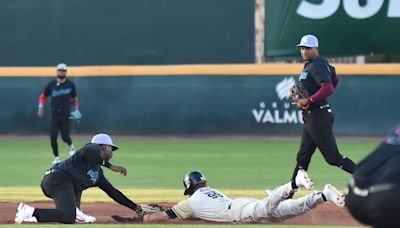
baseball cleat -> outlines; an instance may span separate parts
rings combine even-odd
[[[61,162],[60,158],[59,157],[55,157],[53,161],[52,160],[52,164],[57,164]]]
[[[16,224],[20,224],[27,220],[31,219],[33,216],[34,210],[36,210],[32,207],[24,203],[19,203],[18,207],[17,208],[17,212],[15,218],[15,222]]]
[[[299,169],[296,176],[295,181],[295,182],[298,187],[302,187],[308,190],[312,190],[314,185],[310,178],[309,177],[307,173],[304,169]]]
[[[96,220],[96,218],[92,216],[86,214],[78,208],[76,208],[76,218],[75,222],[78,223],[94,223]]]
[[[327,201],[332,203],[338,206],[339,207],[344,207],[345,203],[344,201],[344,197],[334,186],[330,184],[326,184],[322,193]]]

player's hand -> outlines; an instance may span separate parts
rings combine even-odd
[[[44,109],[43,108],[39,108],[37,112],[37,114],[39,117],[43,117],[44,115]]]
[[[309,107],[309,103],[308,99],[304,98],[303,98],[298,101],[291,104],[293,104],[297,107],[301,109],[308,109]]]
[[[127,170],[125,168],[121,166],[111,165],[109,169],[115,172],[118,172],[122,175],[126,176],[127,174]]]

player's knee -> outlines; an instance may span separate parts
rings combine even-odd
[[[336,157],[337,156],[333,157],[326,157],[325,159],[328,164],[333,166],[337,166],[339,167],[341,166],[341,162],[342,158],[340,157]]]

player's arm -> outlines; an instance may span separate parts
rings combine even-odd
[[[37,115],[40,117],[44,116],[44,106],[46,102],[47,98],[44,94],[43,92],[42,92],[39,97],[38,104],[38,108]]]
[[[102,190],[111,198],[116,202],[135,211],[138,209],[138,205],[129,199],[121,192],[117,189],[113,187],[109,181],[102,175],[101,175],[100,179],[99,177],[98,187]]]
[[[136,223],[157,222],[162,222],[172,220],[176,218],[182,219],[186,219],[189,218],[193,216],[193,212],[188,200],[185,200],[172,207],[172,208],[165,211],[148,214],[143,216],[143,215],[131,217],[124,217],[116,215],[111,216],[115,221],[119,222],[130,223]]]
[[[333,94],[334,88],[333,84],[330,82],[322,82],[321,85],[320,89],[314,94],[311,96],[307,98],[308,103],[311,104],[318,101],[322,100],[328,97]]]
[[[75,84],[74,83],[72,89],[71,93],[72,105],[74,109],[75,110],[79,110],[79,103],[76,90]]]
[[[332,74],[336,75],[335,70],[334,68],[329,66],[330,65],[317,65],[318,69],[319,70],[316,70],[314,78],[315,80],[320,86],[319,90],[315,93],[309,97],[307,99],[307,103],[311,105],[312,104],[318,101],[325,99],[333,94],[334,89],[334,85],[331,79],[331,74]]]
[[[38,101],[38,108],[37,115],[40,117],[44,116],[44,106],[46,102],[47,98],[50,94],[50,88],[49,83],[45,88],[43,92],[40,95]]]

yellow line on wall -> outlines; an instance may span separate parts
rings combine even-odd
[[[179,75],[183,76],[188,75],[296,75],[300,73],[303,68],[303,64],[200,64],[196,65],[168,65],[146,66],[70,66],[68,69],[68,77],[75,77],[108,76],[158,76]],[[400,64],[334,64],[339,75],[400,75]],[[0,77],[50,77],[55,76],[56,72],[55,67],[0,67]]]

